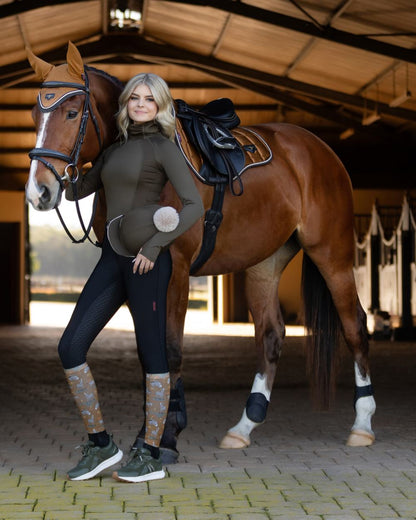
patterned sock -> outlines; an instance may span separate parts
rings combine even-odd
[[[72,394],[83,419],[88,435],[105,431],[104,423],[100,408],[96,386],[88,364],[85,363],[79,366],[64,371]]]
[[[165,424],[168,411],[170,392],[170,377],[168,372],[163,374],[146,374],[146,420],[145,443],[150,446],[159,447],[161,438],[163,434]]]

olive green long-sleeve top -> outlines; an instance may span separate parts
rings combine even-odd
[[[204,207],[189,170],[177,146],[161,134],[158,125],[152,122],[141,125],[133,125],[126,142],[115,143],[102,153],[92,168],[76,182],[77,198],[83,198],[103,187],[105,192],[107,207],[107,221],[140,207],[159,204],[161,193],[167,181],[171,182],[182,204],[182,208],[179,213],[179,224],[172,232],[157,232],[141,247],[141,252],[145,257],[154,262],[162,249],[192,226],[204,213]],[[70,184],[66,190],[66,199],[74,200],[74,187]]]

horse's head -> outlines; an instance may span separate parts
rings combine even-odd
[[[103,99],[103,88],[98,88],[97,78],[90,78],[78,49],[69,41],[66,64],[55,66],[46,62],[27,50],[28,59],[37,76],[42,82],[36,105],[33,109],[32,114],[35,123],[37,136],[36,146],[29,154],[31,161],[29,177],[26,187],[26,197],[36,210],[49,210],[58,206],[67,182],[76,177],[82,166],[96,158],[104,145],[106,147],[114,136],[114,114],[117,108],[117,97],[113,89],[108,95],[109,100]]]

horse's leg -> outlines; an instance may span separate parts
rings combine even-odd
[[[347,344],[353,353],[354,361],[355,385],[355,394],[354,398],[356,417],[351,432],[347,441],[347,445],[354,446],[367,446],[373,444],[375,437],[371,424],[372,417],[375,412],[376,406],[371,383],[368,357],[369,349],[366,315],[359,301],[352,272],[348,278],[350,296],[348,297],[348,290],[338,291],[346,279],[336,281],[336,287],[332,289],[334,303],[338,311],[343,328],[344,335]],[[356,303],[349,308],[346,302],[347,298]]]
[[[160,445],[161,458],[164,464],[171,464],[176,462],[179,454],[176,447],[178,434],[186,427],[187,421],[185,398],[181,376],[182,351],[185,317],[188,304],[189,280],[189,266],[184,265],[183,261],[176,258],[175,251],[172,251],[173,261],[173,268],[168,290],[167,309],[167,325],[166,334],[167,352],[170,372],[171,390],[168,415]],[[140,446],[144,442],[145,427],[144,422],[135,442],[134,447]]]
[[[250,394],[240,420],[235,426],[230,429],[220,443],[220,448],[244,448],[250,444],[250,435],[254,428],[264,422],[279,359],[285,334],[285,328],[278,297],[278,287],[281,274],[288,263],[299,250],[299,244],[292,238],[272,256],[246,271],[246,292],[248,305],[253,317],[255,328],[255,339],[258,356],[258,366]]]
[[[354,280],[352,275],[336,281],[331,293],[341,321],[346,342],[353,354],[354,358],[355,386],[355,406],[356,418],[347,442],[351,446],[367,446],[373,444],[375,437],[371,424],[371,420],[376,408],[370,376],[368,356],[369,348],[367,330],[366,315],[359,301]],[[349,290],[339,290],[345,282],[347,277],[349,283]],[[356,302],[349,309],[346,301]]]
[[[347,345],[353,354],[355,373],[355,404],[356,418],[350,435],[347,444],[353,446],[367,446],[372,444],[375,438],[371,425],[371,420],[376,408],[370,377],[368,357],[369,349],[366,320],[366,315],[359,301],[351,265],[345,260],[350,257],[339,247],[325,248],[321,251],[315,250],[308,253],[318,268],[323,281],[328,289],[339,318],[340,328],[344,336]],[[308,271],[318,273],[316,267],[311,264],[311,260],[305,254],[304,271],[304,285],[308,286],[313,293],[314,302],[304,294],[305,306],[305,315],[308,307],[313,309],[319,305],[318,299],[322,301],[323,297],[310,281]],[[319,374],[318,370],[314,370],[315,374]]]

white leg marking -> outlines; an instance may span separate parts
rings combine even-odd
[[[254,379],[253,385],[251,391],[251,393],[262,393],[266,398],[270,403],[271,390],[267,387],[267,377],[259,373],[257,373]]]
[[[29,176],[28,181],[26,187],[26,196],[28,201],[36,208],[39,203],[39,199],[42,193],[36,181],[35,175],[37,170],[38,164],[38,160],[32,160],[31,162]],[[43,113],[41,117],[41,121],[38,133],[37,132],[36,148],[42,148],[45,140],[47,125],[50,113]]]
[[[251,433],[258,424],[248,418],[246,412],[245,408],[244,408],[242,416],[239,422],[233,427],[229,429],[229,432],[237,434],[249,440]]]
[[[376,405],[374,397],[372,395],[359,398],[355,404],[356,418],[352,430],[359,430],[367,432],[374,436],[371,426],[371,419],[376,409]],[[367,375],[364,379],[359,370],[357,363],[354,363],[355,377],[355,382],[358,387],[363,387],[371,384],[370,377]]]
[[[229,430],[229,432],[239,435],[249,440],[251,432],[261,423],[254,422],[248,418],[246,413],[246,409],[244,409],[242,416],[239,422],[234,427]],[[265,376],[257,372],[252,386],[251,393],[262,393],[266,398],[268,402],[270,402],[271,390],[267,386],[266,376]]]

